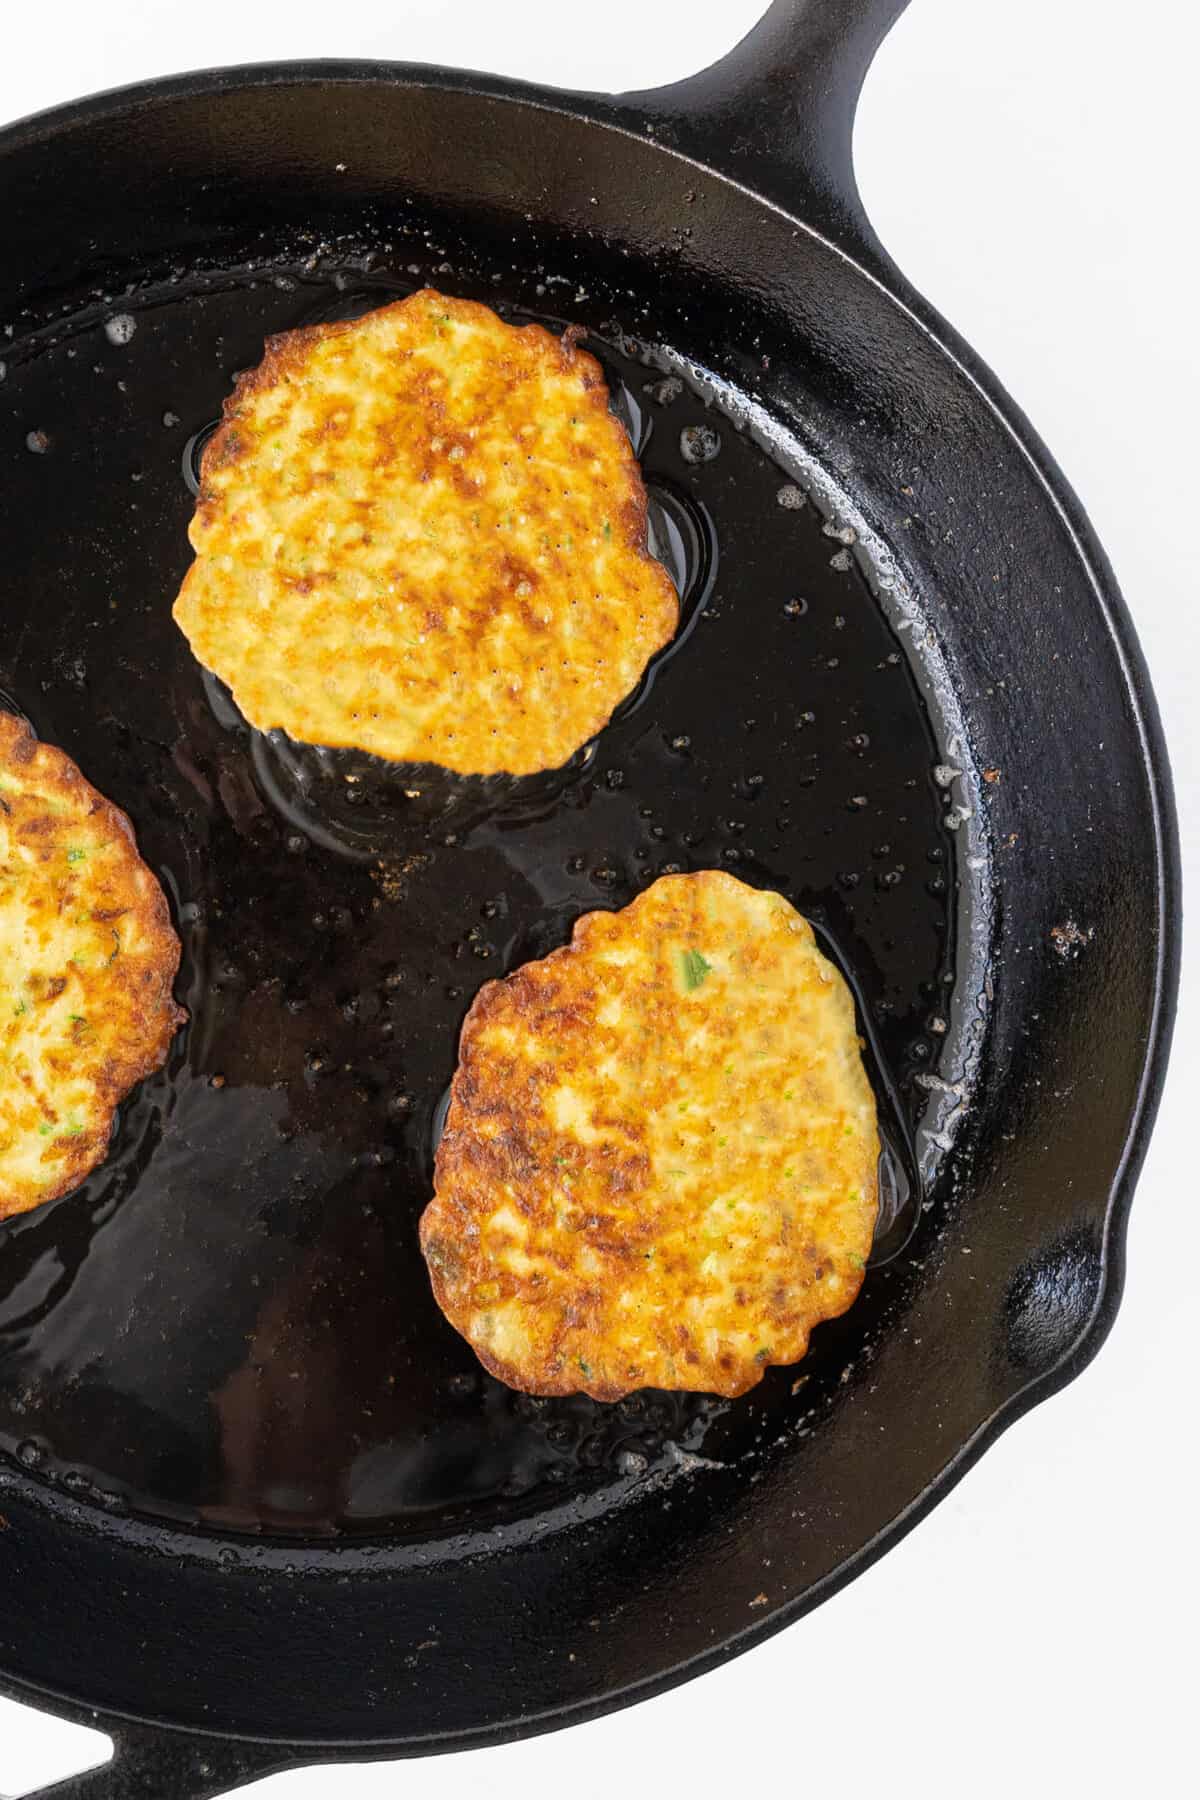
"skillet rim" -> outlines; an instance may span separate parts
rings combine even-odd
[[[871,1566],[949,1493],[1003,1431],[1082,1372],[1107,1338],[1122,1297],[1128,1215],[1163,1090],[1177,1005],[1182,921],[1180,848],[1171,772],[1159,711],[1132,619],[1106,555],[1074,489],[1027,418],[979,356],[912,286],[876,239],[853,190],[851,232],[825,233],[803,216],[804,178],[798,173],[795,212],[737,175],[735,152],[709,162],[649,130],[656,101],[670,88],[625,98],[556,88],[442,66],[383,60],[329,58],[258,62],[181,73],[116,87],[34,112],[0,127],[0,164],[8,152],[42,145],[103,119],[256,88],[328,85],[434,89],[561,115],[634,139],[738,191],[824,247],[910,319],[970,386],[1022,454],[1068,534],[1117,658],[1152,807],[1157,912],[1155,973],[1141,1074],[1119,1163],[1113,1171],[1105,1211],[1099,1284],[1091,1316],[1054,1364],[1027,1378],[956,1450],[940,1472],[892,1521],[825,1578],[710,1648],[666,1670],[589,1699],[474,1729],[422,1739],[286,1739],[150,1724],[157,1738],[272,1746],[277,1753],[240,1778],[287,1765],[290,1746],[305,1763],[334,1759],[349,1749],[382,1757],[404,1757],[492,1745],[587,1721],[680,1684],[740,1654],[809,1612]],[[119,1721],[137,1716],[103,1712],[0,1672],[0,1691],[104,1729],[103,1720]],[[21,1486],[47,1518],[68,1517],[106,1537],[122,1523],[30,1481]],[[215,1540],[182,1527],[159,1527],[182,1555],[211,1556]]]

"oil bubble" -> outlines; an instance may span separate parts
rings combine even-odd
[[[200,493],[202,460],[204,449],[218,427],[219,421],[211,420],[190,437],[183,449],[181,463],[184,483],[195,497]]]
[[[679,445],[681,457],[689,464],[700,465],[712,461],[719,454],[721,447],[720,435],[713,426],[702,423],[686,426],[680,434]]]

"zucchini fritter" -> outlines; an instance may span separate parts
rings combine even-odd
[[[611,412],[600,366],[590,355],[538,325],[511,327],[482,305],[425,290],[355,320],[302,329],[270,339],[262,365],[241,377],[203,457],[201,490],[189,537],[197,553],[173,612],[200,661],[227,683],[250,724],[311,744],[358,748],[396,761],[431,762],[461,774],[526,773],[558,767],[600,730],[677,627],[678,599],[669,576],[646,548],[646,495],[629,438]]]
[[[186,1015],[171,998],[181,952],[158,881],[139,857],[129,819],[95,790],[62,751],[38,742],[20,719],[0,710],[0,1220],[25,1211],[70,1191],[107,1155],[115,1109],[133,1085],[164,1062],[171,1039]]]
[[[464,1024],[449,1113],[436,1158],[435,1193],[421,1220],[421,1240],[439,1305],[490,1371],[515,1388],[542,1395],[580,1392],[611,1401],[643,1386],[739,1395],[758,1382],[767,1366],[801,1359],[814,1324],[843,1312],[858,1294],[876,1220],[878,1143],[874,1098],[863,1067],[852,999],[843,978],[818,950],[810,925],[778,894],[754,890],[721,871],[663,877],[619,913],[594,912],[579,920],[569,945],[480,990]]]

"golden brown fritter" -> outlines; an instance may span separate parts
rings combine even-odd
[[[0,710],[0,1220],[25,1211],[70,1191],[107,1155],[115,1109],[135,1083],[163,1063],[172,1037],[186,1016],[171,997],[181,951],[159,883],[139,857],[129,819],[91,786],[64,752],[37,741],[22,721]]]
[[[583,916],[569,945],[481,989],[465,1021],[447,1121],[436,1159],[435,1194],[421,1220],[421,1239],[438,1303],[490,1371],[515,1388],[543,1395],[578,1392],[608,1401],[645,1386],[739,1395],[759,1381],[767,1365],[798,1361],[814,1324],[843,1312],[858,1294],[876,1220],[878,1144],[874,1098],[862,1064],[852,997],[839,972],[819,953],[809,924],[778,894],[754,890],[721,871],[662,877],[624,910]]]
[[[227,683],[248,721],[307,743],[355,747],[394,760],[432,762],[459,773],[526,773],[558,767],[599,731],[676,628],[679,602],[670,578],[646,547],[646,498],[637,461],[594,358],[539,326],[510,327],[484,306],[425,290],[362,317],[271,338],[262,365],[240,379],[203,458],[201,491],[190,533],[197,556],[182,585],[174,615],[200,661]]]

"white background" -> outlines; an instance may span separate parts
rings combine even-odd
[[[1172,1075],[1132,1218],[1126,1299],[1109,1342],[1082,1379],[1011,1430],[946,1502],[874,1570],[810,1618],[721,1671],[613,1718],[519,1745],[407,1765],[293,1772],[248,1790],[275,1800],[349,1800],[411,1788],[427,1800],[517,1795],[597,1800],[623,1786],[683,1788],[703,1800],[762,1783],[802,1791],[949,1800],[1187,1790],[1194,1777],[1196,1559],[1196,1113],[1200,1050],[1195,969],[1187,973]],[[1163,708],[1181,806],[1186,862],[1197,877],[1199,742],[1196,540],[1200,350],[1195,193],[1200,170],[1199,23],[1189,0],[915,0],[876,61],[860,113],[855,155],[868,211],[901,266],[990,362],[1051,446],[1091,513],[1133,611]],[[564,85],[622,90],[679,77],[716,58],[752,24],[762,0],[609,0],[587,10],[556,0],[354,0],[205,0],[202,5],[58,3],[7,8],[0,71],[0,120],[99,88],[197,66],[281,57],[374,56],[472,65]],[[0,1700],[0,1792],[16,1792],[96,1758],[70,1733]]]

